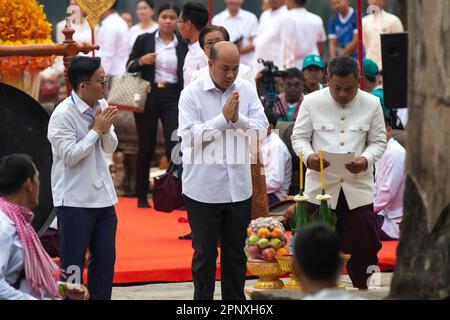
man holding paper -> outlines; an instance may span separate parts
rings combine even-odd
[[[319,150],[344,154],[355,153],[353,161],[347,162],[339,173],[326,172],[331,163],[324,158],[325,190],[331,196],[330,205],[337,215],[336,231],[340,234],[343,251],[352,255],[347,268],[354,287],[367,290],[367,281],[372,272],[370,267],[378,264],[377,253],[382,246],[377,234],[377,224],[373,206],[373,195],[374,185],[373,168],[375,163],[382,155],[386,147],[386,131],[382,110],[379,99],[358,89],[359,85],[359,66],[356,60],[351,57],[339,57],[330,61],[328,69],[328,83],[329,87],[306,96],[301,106],[293,132],[292,143],[294,151],[298,154],[303,150],[303,158],[308,168],[305,183],[305,194],[310,197],[309,211],[314,212],[319,204],[315,197],[321,193]]]

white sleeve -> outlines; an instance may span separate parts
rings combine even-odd
[[[14,288],[7,282],[5,278],[9,260],[11,252],[13,248],[14,239],[8,231],[4,231],[10,226],[7,226],[5,221],[0,221],[0,241],[1,245],[0,256],[0,300],[36,300],[36,298],[28,294]]]
[[[88,156],[93,149],[100,135],[94,130],[90,130],[86,136],[77,143],[76,128],[75,129],[65,115],[58,114],[51,117],[48,128],[48,138],[54,150],[67,166],[75,166],[80,161]]]
[[[306,96],[300,107],[300,110],[298,115],[293,129],[293,133],[291,137],[292,145],[295,154],[299,155],[303,149],[303,155],[304,163],[307,164],[307,160],[309,156],[315,153],[311,145],[313,132],[314,132],[313,125],[311,117],[309,101]]]
[[[378,107],[371,122],[370,127],[368,134],[367,141],[367,146],[365,150],[361,156],[365,157],[368,162],[368,170],[372,170],[374,165],[377,160],[381,158],[386,148],[386,130],[382,108],[380,102],[378,102]]]

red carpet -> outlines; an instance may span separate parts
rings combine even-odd
[[[149,282],[173,282],[192,281],[191,262],[193,251],[191,247],[191,241],[179,240],[177,236],[187,234],[190,230],[188,223],[178,223],[179,218],[187,218],[186,212],[178,211],[169,214],[155,211],[154,209],[136,209],[136,198],[120,198],[119,202],[116,207],[118,217],[117,246],[117,257],[115,267],[114,284]],[[379,263],[382,271],[392,270],[395,264],[397,242],[385,242],[379,254]],[[216,276],[220,277],[219,268]]]

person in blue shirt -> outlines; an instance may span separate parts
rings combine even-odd
[[[331,6],[336,15],[330,18],[328,29],[330,56],[330,60],[338,56],[349,55],[358,58],[358,32],[357,13],[353,8],[349,6],[349,0],[331,0]]]

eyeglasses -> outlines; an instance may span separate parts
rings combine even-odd
[[[204,43],[204,47],[209,49],[213,47],[214,45],[215,44],[224,40],[220,39],[220,41],[218,38],[218,40],[214,40],[208,41]]]
[[[177,23],[185,23],[186,21],[182,19],[177,19]]]
[[[108,77],[104,77],[99,80],[97,81],[88,80],[84,80],[83,82],[90,83],[98,83],[102,85],[102,87],[106,87],[108,84]]]

